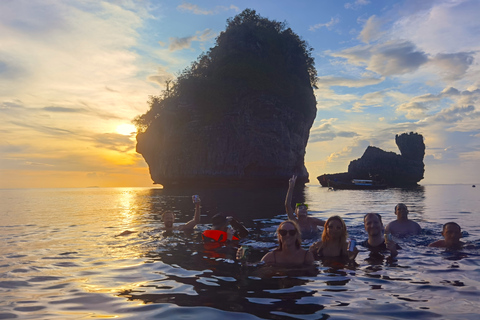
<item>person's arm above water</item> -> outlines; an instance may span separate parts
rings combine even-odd
[[[293,194],[293,191],[297,177],[298,176],[294,175],[289,179],[289,187],[286,196],[285,203],[285,207],[287,215],[289,220],[296,220],[296,218],[294,214],[294,210],[291,205],[292,198]]]
[[[389,223],[385,226],[385,230],[383,231],[387,234],[392,233],[390,226],[391,226],[391,222]]]
[[[196,200],[194,197],[196,196],[192,196],[192,198],[195,202],[195,211],[194,218],[183,225],[179,226],[179,229],[184,230],[193,229],[200,221],[200,217],[201,209],[200,204],[201,206],[201,200],[197,195]]]
[[[313,217],[309,217],[309,221],[311,221],[311,223],[317,226],[319,226],[324,227],[325,223],[326,222],[321,219]]]
[[[390,251],[391,255],[391,258],[395,258],[398,254],[398,247],[397,243],[392,240],[390,240],[385,243],[386,244],[386,248]]]

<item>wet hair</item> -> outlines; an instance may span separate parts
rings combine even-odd
[[[214,215],[211,220],[213,226],[216,227],[222,227],[225,223],[226,225],[227,220],[225,216],[223,214],[219,213],[215,215]]]
[[[394,212],[398,211],[397,210],[397,208],[402,207],[404,207],[408,212],[408,207],[403,203],[398,203],[395,207]]]
[[[294,227],[296,231],[296,233],[295,238],[296,236],[295,243],[296,247],[299,248],[301,247],[302,238],[301,237],[301,231],[299,225],[293,220],[286,220],[282,222],[281,222],[276,231],[277,235],[278,243],[278,249],[276,250],[281,251],[282,249],[282,244],[281,237],[279,231],[283,225],[288,224],[292,224]]]
[[[175,213],[171,211],[167,211],[163,213],[162,216],[162,220],[164,220],[165,215],[169,214],[173,215],[174,219],[175,217]]]
[[[460,231],[461,233],[461,228],[457,223],[453,222],[448,222],[444,224],[442,228],[442,232],[445,231],[446,227],[449,225],[453,225],[457,227],[458,227],[458,228]]]
[[[382,225],[383,225],[382,218],[380,214],[376,213],[368,213],[366,214],[365,214],[364,218],[364,222],[365,224],[366,217],[370,215],[374,215],[377,216],[377,217]]]
[[[340,238],[340,243],[342,243],[346,242],[348,234],[347,233],[346,225],[343,219],[339,216],[330,216],[325,223],[321,239],[322,239],[322,243],[325,243],[331,240],[330,237],[328,230],[328,225],[330,221],[336,220],[340,222],[343,230],[343,232]]]

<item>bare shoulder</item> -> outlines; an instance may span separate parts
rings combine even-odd
[[[271,264],[275,262],[274,256],[274,252],[272,251],[269,252],[262,257],[261,261],[266,263],[267,264]]]
[[[312,252],[308,251],[307,250],[307,254],[306,252],[304,263],[307,265],[312,265],[314,262],[315,261]]]
[[[433,242],[428,245],[428,247],[445,247],[445,241],[443,240],[438,240],[434,242]]]

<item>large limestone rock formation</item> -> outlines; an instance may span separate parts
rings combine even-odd
[[[401,156],[392,152],[386,152],[379,148],[371,146],[368,146],[361,158],[351,161],[348,167],[348,173],[331,174],[327,174],[317,177],[320,182],[323,186],[328,186],[327,179],[347,182],[353,179],[373,179],[386,184],[391,187],[405,187],[416,186],[419,181],[423,179],[424,171],[424,165],[423,160],[425,152],[425,146],[422,135],[412,132],[408,134],[404,133],[396,136],[395,141],[401,152]]]
[[[311,112],[307,115],[296,112],[291,108],[287,108],[282,100],[277,97],[266,95],[247,96],[235,106],[233,111],[222,115],[220,120],[210,124],[205,124],[193,105],[181,105],[182,112],[178,111],[179,105],[164,109],[161,115],[145,132],[137,134],[137,151],[143,155],[149,166],[152,180],[156,183],[166,186],[176,185],[228,183],[236,184],[249,183],[267,184],[285,182],[294,173],[298,173],[300,181],[307,182],[308,174],[304,164],[305,147],[309,136],[309,131],[315,117],[315,100],[312,92],[310,107]]]
[[[217,45],[204,55],[179,77],[172,93],[153,101],[151,110],[137,118],[137,124],[145,128],[137,134],[137,151],[146,159],[153,182],[167,187],[216,184],[225,185],[265,185],[286,184],[291,174],[297,174],[299,183],[308,181],[308,173],[304,165],[304,157],[310,129],[316,116],[316,103],[311,82],[315,78],[313,63],[306,44],[282,23],[272,22],[247,9],[242,14],[230,20],[226,31],[217,38]]]

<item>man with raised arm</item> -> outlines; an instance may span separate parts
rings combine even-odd
[[[174,226],[175,216],[174,212],[170,211],[164,212],[162,216],[166,231],[171,231],[176,230],[185,231],[192,230],[200,221],[201,204],[201,200],[199,196],[194,196],[191,197],[195,205],[195,211],[194,218],[186,223],[180,225]]]
[[[409,211],[406,205],[402,203],[398,203],[395,207],[395,214],[397,218],[395,221],[388,223],[385,229],[385,233],[390,233],[395,236],[404,237],[410,235],[416,235],[420,234],[422,229],[418,223],[408,219],[408,215]]]
[[[285,206],[288,217],[291,220],[296,221],[300,228],[302,234],[302,238],[312,238],[318,236],[319,231],[318,226],[324,226],[326,222],[320,219],[308,216],[308,206],[304,203],[297,203],[294,211],[291,205],[294,187],[296,182],[297,176],[293,175],[289,180],[289,186],[286,197],[285,202]]]
[[[199,195],[193,195],[192,199],[195,205],[195,211],[194,218],[186,223],[181,225],[174,226],[175,216],[174,212],[170,211],[167,211],[162,214],[162,218],[164,223],[166,233],[170,233],[174,230],[187,231],[192,230],[200,221],[200,214],[201,210],[200,206],[201,202]],[[114,237],[123,236],[127,236],[133,233],[136,233],[137,231],[126,230]]]

